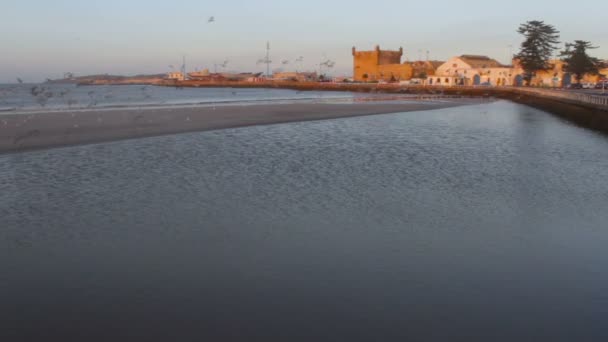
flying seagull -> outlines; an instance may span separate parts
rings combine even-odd
[[[20,78],[17,78],[18,83],[22,84],[23,82],[24,81]]]
[[[212,16],[208,19],[208,23],[212,23],[215,22],[215,18],[216,17]]]

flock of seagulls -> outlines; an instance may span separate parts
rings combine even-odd
[[[229,60],[224,60],[223,63],[222,63],[217,66],[223,67],[221,68],[226,68],[228,66],[229,62]]]
[[[321,67],[332,68],[335,66],[335,62],[328,59],[321,62],[320,65]],[[271,64],[273,61],[266,57],[257,60],[255,65],[266,64]],[[300,56],[294,60],[294,63],[301,64],[305,61],[303,56]],[[217,22],[215,16],[210,16],[207,21],[208,25],[209,24]],[[291,63],[289,60],[283,59],[285,60],[281,60],[281,65],[287,65]],[[227,60],[223,63],[217,65],[225,69],[228,63]],[[174,69],[173,65],[168,66],[172,69]]]
[[[50,86],[41,84],[42,85],[36,85],[28,89],[28,93],[41,107],[45,107],[50,99],[55,98],[65,100],[69,108],[78,103],[72,96],[72,89],[63,89],[57,90]],[[11,120],[2,120],[0,127],[12,126],[21,129],[12,138],[13,145],[18,146],[22,145],[27,140],[33,138],[41,134],[40,129],[26,129],[29,123],[36,115],[22,115],[19,119]],[[85,98],[88,97],[88,104],[80,108],[91,108],[96,106],[101,98],[106,100],[114,97],[112,89],[108,89],[105,93],[93,90],[87,92]],[[15,96],[26,90],[22,87],[17,86],[8,88],[0,88],[0,100],[6,96]],[[82,125],[77,122],[72,122],[70,127],[65,130],[64,134],[66,138]],[[148,86],[144,86],[139,89],[146,99],[152,97],[147,92]],[[75,121],[79,115],[79,112],[71,112],[71,118]],[[96,119],[98,124],[104,122],[100,115]],[[136,117],[135,121],[141,119]],[[85,94],[80,94],[81,97]],[[18,83],[23,84],[23,82]]]
[[[54,91],[49,88],[42,85],[37,85],[29,89],[30,94],[41,107],[45,107],[50,99],[55,98],[63,98],[70,109],[79,102],[72,97],[70,89],[63,89],[58,91]],[[19,144],[25,140],[39,135],[41,131],[35,130],[30,130],[14,137],[13,144]],[[92,90],[87,93],[89,100],[85,108],[91,108],[97,106],[100,96]],[[328,59],[321,62],[320,65],[329,68],[333,68],[336,63]],[[12,89],[1,89],[0,99],[8,94],[13,94],[16,92]],[[105,101],[114,97],[111,89],[106,93],[101,95]],[[273,62],[267,57],[257,60],[257,64],[269,64]],[[145,99],[151,98],[151,95],[146,93],[147,86],[142,86],[140,90]],[[293,61],[296,63],[302,64],[304,61],[304,56],[300,56]],[[215,16],[212,16],[207,19],[207,23],[210,24],[217,22]],[[229,60],[225,59],[219,66],[225,68],[229,65]],[[283,58],[280,65],[289,65],[291,61]],[[24,121],[16,124],[17,127],[27,123],[28,117]],[[19,84],[24,84],[24,80],[18,77],[16,79]],[[101,117],[97,117],[97,122],[100,123],[103,121]],[[72,128],[79,128],[79,124],[75,123]],[[175,69],[174,65],[169,65],[169,69]],[[232,91],[233,96],[237,95],[237,91]],[[76,113],[72,113],[72,118],[76,118]],[[5,127],[8,124],[5,119],[3,123]],[[137,117],[136,116],[135,121],[141,118]],[[185,120],[190,121],[189,117]]]
[[[335,66],[335,62],[330,60],[325,60],[320,63],[321,66],[324,66],[328,68],[333,68]]]
[[[74,93],[70,88],[59,89],[43,84],[31,86],[27,91],[34,101],[42,107],[46,107],[51,99],[67,104],[70,109],[75,105],[79,103],[74,97],[82,97],[83,94]],[[112,89],[108,88],[105,92],[100,92],[93,90],[87,92],[88,101],[81,108],[92,108],[98,105],[99,102],[103,100],[107,101],[115,97]],[[13,97],[18,97],[25,89],[21,86],[13,86],[9,87],[0,87],[0,104],[8,105],[7,98]],[[139,89],[141,92],[141,98],[148,99],[153,97],[147,91],[149,86],[144,86]],[[16,78],[20,85],[26,85],[21,78]],[[26,106],[24,99],[21,104],[21,107]]]

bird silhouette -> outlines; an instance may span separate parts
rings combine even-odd
[[[208,23],[212,23],[215,22],[215,18],[216,17],[212,16],[208,19]]]
[[[23,84],[24,83],[22,79],[21,78],[17,78],[18,83]]]

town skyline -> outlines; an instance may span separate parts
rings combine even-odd
[[[338,1],[329,5],[317,0],[304,3],[265,1],[254,3],[236,1],[229,4],[183,1],[175,3],[131,1],[128,5],[113,0],[100,4],[85,4],[70,0],[52,2],[33,1],[27,4],[13,1],[8,4],[9,10],[0,15],[0,30],[11,33],[0,37],[3,51],[0,67],[0,83],[14,82],[17,77],[26,81],[37,82],[49,78],[60,78],[66,71],[80,75],[101,73],[120,74],[134,74],[168,72],[170,65],[180,66],[182,56],[186,55],[189,71],[207,68],[214,71],[214,65],[221,64],[220,71],[264,71],[266,67],[258,62],[265,54],[267,40],[271,45],[272,69],[315,71],[324,59],[336,62],[331,74],[352,75],[351,47],[369,51],[378,45],[391,50],[404,49],[403,61],[425,59],[442,60],[464,54],[486,55],[508,64],[511,54],[518,51],[521,38],[516,31],[519,24],[529,19],[540,19],[555,26],[561,33],[561,44],[578,39],[588,40],[600,48],[591,53],[600,58],[608,58],[608,42],[600,20],[577,20],[590,10],[603,12],[608,6],[600,1],[589,1],[575,8],[563,6],[547,6],[548,2],[542,1],[531,4],[518,0],[510,2],[510,6],[489,14],[481,1],[467,1],[456,7],[445,1],[436,2],[433,7],[439,9],[449,7],[449,15],[437,10],[418,16],[411,13],[424,13],[425,4],[410,4],[394,1],[378,1],[375,5],[379,16],[370,16],[370,11],[362,1]],[[34,5],[38,11],[30,12]]]

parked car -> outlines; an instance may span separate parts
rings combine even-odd
[[[582,84],[578,83],[572,83],[567,86],[568,89],[583,89],[583,88]]]
[[[593,83],[583,83],[582,86],[583,89],[593,89],[595,86],[595,84]]]
[[[604,81],[599,82],[595,85],[595,89],[604,89],[608,90],[608,80],[606,80]]]

